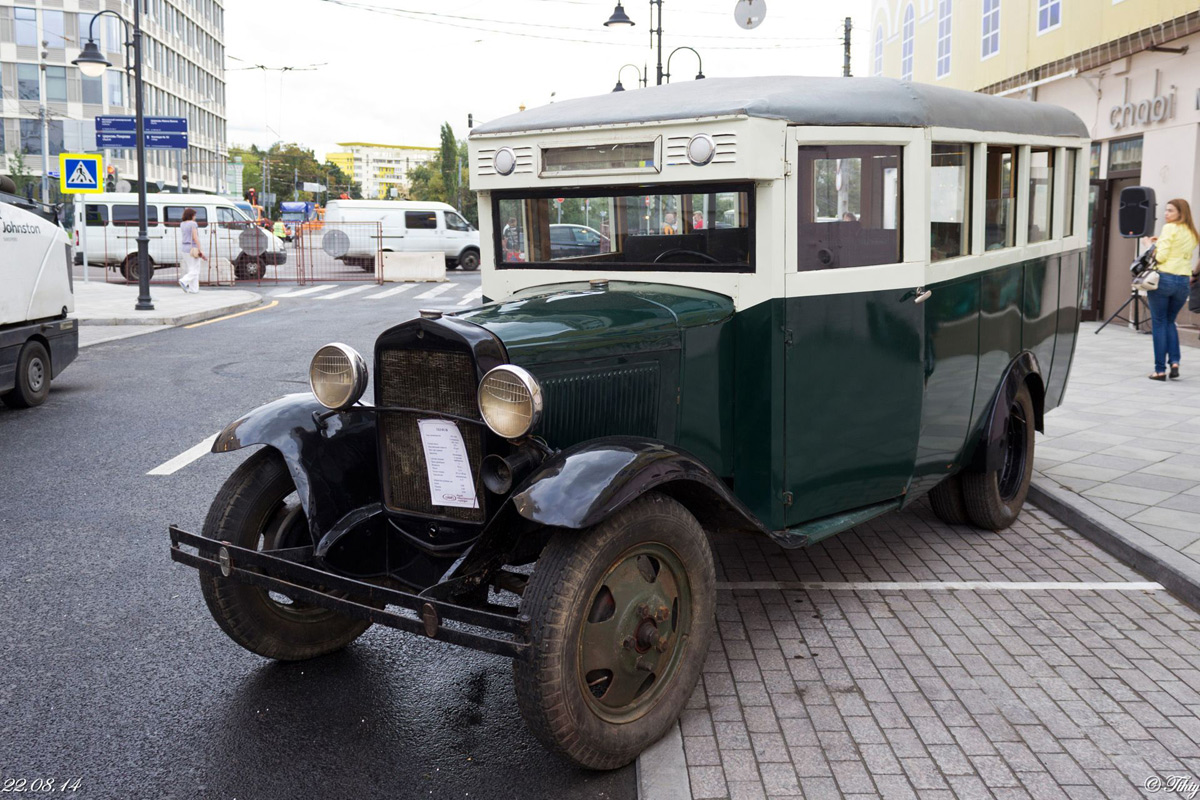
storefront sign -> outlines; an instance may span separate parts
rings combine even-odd
[[[1153,97],[1134,103],[1129,99],[1130,89],[1130,78],[1125,78],[1125,103],[1113,106],[1110,112],[1110,123],[1116,131],[1136,125],[1143,126],[1175,118],[1175,112],[1177,89],[1173,85],[1168,93],[1159,94],[1160,70],[1155,70],[1155,88]]]

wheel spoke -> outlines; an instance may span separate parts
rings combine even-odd
[[[620,708],[631,704],[636,698],[640,690],[651,673],[643,671],[631,672],[615,670],[611,684],[602,699],[604,705],[614,708]]]
[[[584,623],[581,651],[581,666],[584,673],[602,669],[614,670],[618,669],[622,646],[621,632],[618,628],[618,618],[615,616],[602,622],[594,623]]]

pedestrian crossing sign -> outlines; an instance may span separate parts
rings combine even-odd
[[[98,193],[104,191],[101,178],[102,172],[102,155],[61,153],[59,165],[60,187],[63,194],[87,193]]]

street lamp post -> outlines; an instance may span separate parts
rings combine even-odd
[[[686,50],[690,51],[697,56],[698,62],[698,70],[695,80],[701,80],[705,78],[702,69],[702,60],[700,55],[695,49],[688,46],[681,46],[676,48],[668,55],[667,62],[667,69],[665,75],[666,81],[669,85],[670,79],[670,62],[674,54],[681,50]]]
[[[635,69],[635,72],[638,76],[638,81],[641,87],[646,87],[646,74],[644,70],[639,70],[635,64],[627,63],[621,67],[618,73],[618,80],[612,92],[626,91],[621,81],[621,75],[625,69],[631,67]]]
[[[150,275],[148,251],[148,221],[146,195],[144,126],[144,108],[142,42],[142,32],[140,26],[141,2],[133,2],[134,9],[131,39],[129,22],[117,12],[106,9],[94,14],[89,24],[88,38],[80,54],[73,62],[86,77],[99,78],[111,64],[100,52],[94,36],[94,23],[103,14],[112,14],[123,24],[127,39],[125,46],[126,70],[129,66],[129,48],[133,50],[133,67],[135,75],[135,123],[138,203],[137,259],[139,286],[139,296],[134,310],[154,310],[150,295]]]
[[[657,85],[663,85],[664,73],[662,55],[662,10],[663,0],[650,0],[651,10],[651,22],[653,26],[655,20],[654,9],[657,5],[657,26],[650,29],[652,47],[657,40]],[[619,0],[611,17],[603,24],[607,27],[631,27],[636,25],[626,14]]]

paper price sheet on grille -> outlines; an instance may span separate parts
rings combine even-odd
[[[454,422],[437,419],[422,419],[418,421],[424,452],[431,495],[432,505],[466,508],[478,508],[473,477],[465,444],[460,431]]]

